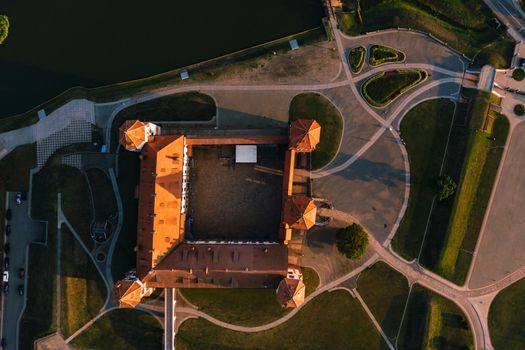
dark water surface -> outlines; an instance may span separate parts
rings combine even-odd
[[[200,0],[178,1],[159,0],[153,1],[133,0],[0,0],[0,14],[7,14],[11,23],[9,37],[0,47],[0,117],[23,112],[73,86],[93,87],[145,77],[222,55],[321,25],[323,15],[322,0]]]

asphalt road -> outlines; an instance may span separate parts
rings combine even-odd
[[[7,350],[16,350],[18,334],[18,322],[24,306],[25,300],[25,289],[24,296],[19,296],[17,292],[18,285],[26,285],[27,276],[23,279],[19,279],[19,268],[24,267],[27,273],[26,258],[26,248],[31,241],[38,240],[42,241],[45,230],[44,224],[37,222],[31,220],[28,215],[28,203],[26,200],[19,205],[15,204],[15,192],[8,192],[8,208],[12,209],[11,230],[10,235],[6,237],[10,245],[10,253],[7,255],[10,261],[8,270],[9,272],[9,294],[3,296],[2,330],[2,337],[6,338],[7,346],[2,349]]]
[[[525,40],[525,19],[521,10],[520,12],[519,5],[513,0],[485,0],[485,2],[489,7],[504,24],[508,27],[510,27],[515,30],[522,40]]]

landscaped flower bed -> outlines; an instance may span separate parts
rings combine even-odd
[[[373,66],[377,66],[385,63],[394,62],[399,62],[404,60],[405,58],[404,54],[392,48],[378,45],[373,45],[370,49],[369,65]]]
[[[361,70],[363,66],[365,58],[366,50],[363,46],[360,46],[352,48],[349,54],[349,62],[351,69],[353,73],[359,73]]]
[[[367,101],[367,102],[376,107],[384,107],[391,103],[399,96],[416,85],[426,80],[428,76],[427,71],[417,69],[415,70],[395,70],[379,73],[365,81],[361,88],[362,94]]]

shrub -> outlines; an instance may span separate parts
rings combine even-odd
[[[514,113],[519,116],[523,116],[525,113],[525,106],[521,104],[517,104],[514,108]]]
[[[437,181],[437,196],[439,201],[441,201],[452,196],[455,192],[457,185],[451,177],[447,175],[445,175],[440,177]]]
[[[398,62],[404,60],[404,55],[400,52],[392,48],[387,47],[383,46],[375,45],[371,47],[370,51],[369,64],[372,66],[377,66],[384,63],[393,62]]]
[[[522,81],[525,77],[525,72],[524,70],[520,68],[516,68],[512,73],[512,78],[517,81]]]
[[[8,17],[4,15],[0,15],[0,43],[1,45],[6,38],[7,38],[9,29],[9,22]]]
[[[368,235],[360,225],[354,223],[347,227],[339,230],[336,236],[336,242],[338,250],[345,255],[348,259],[359,259],[365,252],[368,246]]]

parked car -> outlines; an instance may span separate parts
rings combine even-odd
[[[22,267],[20,267],[19,270],[19,278],[22,279],[25,277],[25,269]]]
[[[6,347],[6,338],[2,338],[0,341],[0,347],[1,345],[3,349],[4,348]]]
[[[9,267],[9,259],[10,258],[6,257],[4,259],[4,268],[6,271]]]
[[[6,296],[9,292],[9,283],[5,282],[7,283],[4,283],[3,290],[4,294],[6,294]]]
[[[10,250],[10,245],[7,241],[4,245],[4,250],[5,254],[9,254]]]
[[[9,273],[8,271],[4,271],[3,274],[3,282],[8,282],[9,280]]]
[[[17,292],[19,296],[23,296],[24,292],[24,287],[23,285],[19,285],[17,289]]]
[[[7,209],[6,211],[5,218],[6,216],[6,220],[11,220],[12,216],[12,212],[11,209]]]
[[[9,235],[11,232],[11,225],[6,225],[5,232],[6,235]]]

